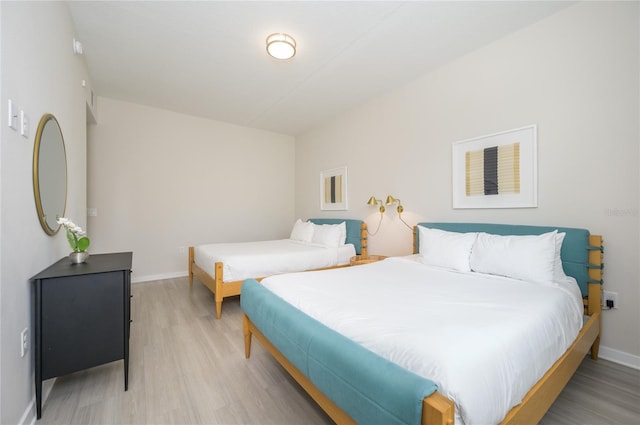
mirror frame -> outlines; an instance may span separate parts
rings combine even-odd
[[[54,228],[50,227],[46,220],[45,213],[42,204],[39,165],[41,159],[40,154],[40,149],[43,142],[42,138],[43,132],[47,123],[52,122],[56,127],[60,135],[64,160],[65,181],[64,182],[64,204],[61,217],[64,216],[66,209],[68,179],[67,166],[66,148],[63,135],[59,124],[54,115],[48,113],[43,115],[38,125],[37,132],[35,138],[33,160],[33,184],[36,207],[37,212],[40,223],[46,234],[53,236],[58,232],[61,226],[59,224]]]

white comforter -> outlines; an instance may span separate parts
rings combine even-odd
[[[544,285],[484,274],[452,272],[422,264],[413,255],[345,269],[274,276],[262,281],[265,286],[294,306],[333,329],[393,362],[435,382],[440,392],[454,401],[456,406],[456,423],[488,425],[500,422],[511,408],[519,403],[528,391],[573,342],[582,325],[582,302],[580,292],[575,280]]]
[[[274,275],[284,273],[316,269],[348,264],[351,258],[355,253],[355,248],[351,243],[337,247],[331,247],[288,239],[250,242],[230,243],[220,243],[196,246],[194,250],[194,261],[210,275],[215,277],[215,262],[223,262],[223,282],[228,282]]]

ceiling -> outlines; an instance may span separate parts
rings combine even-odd
[[[94,88],[97,95],[231,123],[295,136],[311,129],[339,114],[439,67],[465,54],[545,17],[571,4],[557,1],[409,1],[283,1],[70,1],[69,5]],[[287,32],[297,40],[297,55],[291,60],[279,61],[266,55],[265,38],[273,32]]]

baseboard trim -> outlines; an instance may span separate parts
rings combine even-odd
[[[17,422],[21,425],[34,425],[36,421],[35,402],[35,397],[33,397],[31,401],[30,401],[19,422]]]
[[[632,354],[601,345],[599,351],[599,358],[614,362],[634,369],[640,370],[640,357]]]
[[[35,394],[29,403],[18,424],[25,425],[35,425],[37,420],[36,403]],[[42,395],[42,405],[44,405],[50,394],[52,390],[54,384],[57,378],[51,378],[53,379],[43,382]]]
[[[132,275],[132,283],[137,283],[151,281],[176,278],[184,277],[188,276],[188,272],[184,271],[179,272],[167,273],[152,275],[138,276]]]

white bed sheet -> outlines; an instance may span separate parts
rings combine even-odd
[[[518,404],[529,390],[574,341],[582,325],[582,302],[579,289],[574,279],[544,285],[477,273],[452,272],[423,264],[410,257],[391,258],[372,264],[314,273],[275,276],[261,281],[266,287],[294,306],[333,329],[393,362],[435,382],[440,392],[453,400],[456,406],[456,424],[494,424],[500,422],[511,408]]]
[[[346,244],[339,247],[333,247],[287,239],[233,243],[219,243],[196,246],[194,250],[194,262],[210,275],[215,277],[215,262],[223,261],[223,282],[228,282],[292,272],[296,272],[349,264],[350,258],[356,254],[354,244]]]

